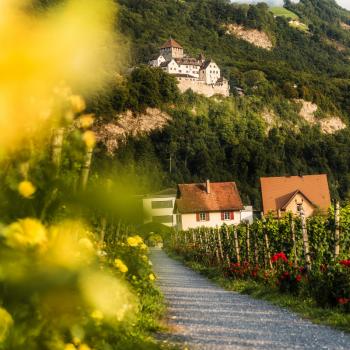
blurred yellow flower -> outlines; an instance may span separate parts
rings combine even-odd
[[[89,252],[93,252],[94,250],[94,246],[90,239],[89,239],[85,237],[83,238],[81,238],[78,242],[79,250],[87,251]]]
[[[140,247],[142,250],[147,250],[148,248],[146,244],[142,243]]]
[[[123,261],[119,259],[115,259],[114,263],[116,267],[121,271],[119,272],[126,273],[128,271],[128,267],[125,265]]]
[[[103,313],[99,310],[94,310],[91,314],[90,316],[92,316],[90,317],[97,321],[101,321],[102,320],[104,316]]]
[[[79,346],[79,350],[91,350],[91,348],[86,344],[82,344]]]
[[[82,276],[79,283],[82,294],[87,303],[94,309],[101,311],[106,321],[114,321],[116,320],[121,321],[127,314],[135,309],[135,297],[128,289],[126,285],[120,280],[109,274],[90,271]]]
[[[156,279],[153,273],[152,273],[150,274],[149,275],[149,279],[150,281],[154,281]]]
[[[66,344],[65,345],[64,350],[76,350],[76,348],[74,344],[70,343]]]
[[[75,113],[79,113],[86,109],[86,105],[84,100],[81,96],[77,95],[72,95],[68,98],[71,104],[72,108]]]
[[[0,343],[4,341],[5,340],[7,336],[9,331],[13,324],[13,320],[10,314],[4,309],[0,307]]]
[[[34,185],[29,181],[22,181],[18,186],[18,191],[22,196],[26,198],[30,198],[36,191],[36,189]]]
[[[129,246],[134,247],[139,246],[137,245],[143,244],[143,240],[142,239],[139,235],[134,235],[136,236],[131,236],[127,238],[127,242]]]
[[[96,142],[96,137],[94,132],[92,131],[88,131],[84,132],[83,136],[82,136],[87,148],[90,149],[91,149],[95,146]]]
[[[27,219],[22,219],[4,228],[2,233],[6,240],[7,245],[14,248],[30,246],[44,245],[47,241],[47,233],[45,227],[38,220],[31,218],[25,218]]]
[[[74,337],[73,340],[73,344],[77,346],[78,346],[81,342],[80,338],[76,337]]]
[[[79,118],[79,123],[80,127],[84,128],[88,128],[92,126],[94,122],[94,115],[92,114],[85,114]]]
[[[146,263],[148,261],[148,257],[146,255],[142,255],[141,257]]]

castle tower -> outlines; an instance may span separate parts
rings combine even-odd
[[[170,39],[160,47],[160,54],[168,61],[174,58],[183,58],[184,54],[183,52],[183,48],[179,43],[172,39]]]

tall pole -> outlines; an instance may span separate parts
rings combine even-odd
[[[302,232],[304,249],[304,253],[307,271],[310,272],[311,268],[311,260],[309,248],[308,234],[307,229],[306,220],[304,210],[305,209],[301,208],[300,213],[302,228]]]
[[[335,206],[335,213],[334,211],[335,219],[335,239],[334,254],[334,258],[337,259],[339,255],[340,251],[340,208],[339,203],[340,202],[336,201]]]

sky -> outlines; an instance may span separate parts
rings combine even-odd
[[[263,1],[264,1],[272,5],[278,6],[282,6],[284,2],[283,0],[233,0],[233,2],[250,3],[257,3]],[[350,0],[336,0],[339,5],[350,10]],[[293,2],[298,2],[298,0],[296,0]]]

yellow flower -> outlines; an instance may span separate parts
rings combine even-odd
[[[23,197],[28,198],[29,198],[35,193],[36,189],[34,185],[29,181],[22,181],[18,186],[18,191]]]
[[[142,239],[139,235],[134,235],[136,236],[131,236],[127,238],[127,242],[129,246],[134,247],[139,246],[137,245],[143,244],[143,240]]]
[[[31,247],[45,244],[47,241],[47,233],[45,227],[38,220],[31,218],[25,218],[27,219],[22,219],[4,228],[2,233],[6,239],[7,245],[14,248],[19,247]]]
[[[73,344],[76,346],[78,346],[81,342],[80,338],[76,337],[74,337],[73,340]]]
[[[149,279],[150,281],[154,281],[156,279],[153,273],[152,273],[150,274],[149,275]]]
[[[147,248],[148,248],[146,244],[142,243],[140,247],[142,250],[147,250]]]
[[[13,324],[13,320],[10,314],[4,309],[0,307],[0,343],[2,343],[6,338],[9,331]]]
[[[94,132],[92,131],[85,131],[83,135],[83,140],[85,143],[88,149],[92,149],[95,146],[96,142],[96,137]]]
[[[82,344],[79,346],[79,350],[91,350],[91,348],[86,344]]]
[[[122,260],[118,259],[115,259],[114,263],[117,268],[123,273],[126,273],[128,271],[128,267],[124,264]]]
[[[85,128],[85,129],[91,127],[93,125],[94,121],[94,115],[92,114],[85,114],[79,118],[79,121],[80,127]]]
[[[148,261],[148,257],[146,255],[142,255],[141,257],[146,263]]]
[[[91,314],[90,316],[92,316],[90,317],[97,321],[101,321],[102,320],[104,316],[103,313],[99,310],[94,310]]]
[[[72,108],[75,113],[79,113],[86,109],[86,105],[84,100],[81,96],[77,95],[72,95],[69,97],[69,101],[71,104]]]
[[[76,350],[76,349],[75,345],[71,343],[66,343],[68,344],[65,344],[64,350]]]

